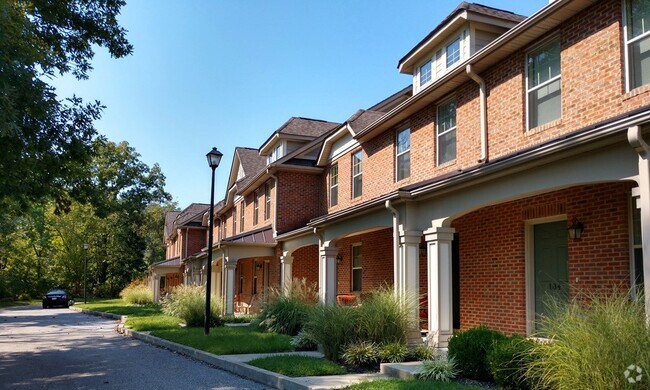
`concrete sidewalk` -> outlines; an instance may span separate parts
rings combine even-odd
[[[173,351],[233,373],[254,381],[279,389],[301,390],[314,389],[330,389],[343,388],[360,382],[394,377],[401,378],[412,378],[414,373],[420,366],[420,362],[387,364],[381,364],[381,373],[301,377],[294,378],[249,365],[247,362],[258,358],[277,355],[301,355],[319,357],[324,356],[319,352],[294,352],[262,354],[215,355],[190,347],[152,336],[147,332],[140,332],[124,327],[123,323],[127,316],[106,315],[107,313],[96,312],[76,307],[70,309],[91,315],[98,315],[119,320],[117,331],[133,338]]]

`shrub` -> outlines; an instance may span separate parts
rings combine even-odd
[[[359,311],[351,307],[337,305],[319,304],[310,310],[308,318],[304,328],[322,347],[325,356],[328,360],[337,361],[341,352],[342,346],[349,344],[356,340],[355,330]]]
[[[454,358],[450,356],[446,357],[438,355],[429,360],[425,360],[420,370],[416,374],[417,379],[445,382],[449,382],[457,376],[458,372]]]
[[[359,308],[358,338],[372,341],[378,344],[391,343],[401,343],[405,344],[407,340],[408,332],[415,328],[415,318],[412,318],[412,314],[415,310],[415,299],[399,297],[395,296],[393,290],[385,287],[372,292],[369,297],[365,298]]]
[[[526,376],[527,369],[532,359],[531,351],[535,344],[535,342],[524,338],[520,336],[515,335],[506,339],[496,341],[491,351],[488,352],[487,361],[490,367],[494,379],[500,388],[518,390],[532,389],[532,385]]]
[[[344,347],[341,357],[343,361],[346,365],[357,366],[372,366],[378,363],[379,359],[379,349],[378,345],[370,341],[360,341],[349,344]]]
[[[205,288],[201,286],[194,286],[180,285],[175,287],[169,295],[163,299],[163,312],[168,315],[178,317],[184,320],[188,327],[198,327],[204,325],[205,311]],[[211,299],[211,326],[217,326],[221,324],[219,315],[220,311],[219,303],[215,299]]]
[[[119,293],[120,298],[125,302],[129,304],[144,305],[153,303],[153,293],[147,285],[146,280],[134,280],[126,287]]]
[[[650,371],[650,329],[646,321],[643,297],[631,300],[626,293],[616,292],[607,296],[579,296],[571,303],[563,305],[553,302],[550,316],[542,319],[540,327],[551,340],[546,343],[536,343],[531,350],[535,360],[531,362],[528,375],[540,381],[541,387],[558,388],[622,389],[627,387],[646,388]],[[633,385],[628,382],[628,377],[636,378],[636,367],[641,367],[643,383]]]
[[[317,348],[317,343],[315,339],[306,331],[302,330],[296,336],[292,337],[290,342],[292,346],[295,350],[301,351],[314,350]]]
[[[488,329],[485,325],[481,326],[456,333],[449,339],[448,346],[449,356],[453,358],[458,365],[460,374],[466,378],[480,380],[493,380],[490,368],[487,362],[487,354],[492,349],[495,342],[506,338],[506,336],[500,332]]]
[[[406,359],[410,361],[420,361],[431,360],[434,358],[435,354],[434,350],[427,345],[423,344],[413,346],[408,349],[408,353]]]
[[[408,353],[408,349],[406,345],[401,343],[388,343],[379,346],[379,356],[380,362],[385,363],[396,363],[403,362],[406,358]]]
[[[299,333],[307,319],[309,310],[317,301],[317,290],[314,284],[308,284],[305,279],[299,280],[295,279],[292,284],[291,292],[288,296],[278,289],[270,289],[270,296],[267,302],[263,305],[263,309],[260,315],[259,326],[273,332],[290,335],[296,335]]]

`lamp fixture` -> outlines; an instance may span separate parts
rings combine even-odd
[[[339,254],[336,257],[337,264],[340,264],[342,262],[343,258],[343,256]]]
[[[213,147],[211,151],[206,154],[206,156],[209,166],[213,169],[217,168],[223,155],[222,153],[218,151],[216,147]]]
[[[577,240],[581,239],[581,236],[584,230],[584,224],[574,217],[572,221],[572,223],[568,228],[568,234],[570,239],[573,240]]]

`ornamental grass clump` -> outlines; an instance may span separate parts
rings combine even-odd
[[[416,374],[415,373],[416,378],[423,380],[443,382],[450,382],[455,378],[456,378],[459,372],[454,357],[435,355],[432,359],[423,361],[422,366]]]
[[[269,299],[264,303],[263,308],[259,316],[259,326],[272,332],[294,336],[298,334],[302,329],[307,320],[308,314],[311,309],[316,303],[318,299],[318,291],[316,285],[308,283],[305,279],[294,279],[289,294],[283,293],[280,289],[272,288],[269,291]]]
[[[380,356],[379,346],[373,342],[369,341],[358,341],[347,345],[343,349],[341,356],[342,361],[347,365],[352,366],[370,367],[375,365],[379,362]]]
[[[304,328],[318,344],[322,346],[324,355],[327,360],[338,361],[342,352],[343,346],[350,344],[358,339],[354,330],[357,329],[359,311],[354,307],[326,304],[318,304],[311,309],[306,323]]]
[[[650,381],[650,328],[646,320],[643,296],[631,299],[628,293],[615,292],[606,296],[598,296],[581,294],[568,304],[551,303],[551,315],[542,319],[540,326],[543,331],[540,335],[549,338],[548,342],[536,343],[530,352],[534,358],[530,364],[527,374],[538,382],[540,388],[589,389],[648,389]]]
[[[416,299],[413,297],[400,297],[396,296],[393,290],[386,287],[382,287],[374,291],[367,297],[362,300],[361,306],[357,309],[359,312],[357,335],[360,339],[372,341],[377,344],[400,343],[405,345],[409,332],[416,328],[416,323],[415,318],[412,314],[416,309]]]
[[[150,288],[148,288],[146,280],[134,280],[126,287],[119,293],[120,298],[127,304],[141,305],[152,304],[153,302],[153,294]]]
[[[525,390],[534,388],[531,378],[526,377],[527,370],[534,358],[532,351],[535,345],[535,341],[527,339],[518,335],[514,335],[506,339],[500,340],[495,342],[492,349],[487,353],[487,361],[489,365],[495,381],[500,388],[515,390]]]
[[[200,286],[179,285],[173,289],[171,293],[167,297],[163,299],[163,312],[168,315],[183,319],[188,327],[199,327],[204,325],[206,297],[206,292],[204,287]],[[221,310],[217,299],[211,299],[211,317],[210,326],[217,326],[221,324],[220,317],[219,317]]]

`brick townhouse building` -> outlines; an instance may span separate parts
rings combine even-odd
[[[360,110],[342,124],[333,124],[291,152],[279,129],[257,152],[267,163],[256,173],[240,172],[241,157],[234,158],[225,204],[216,213],[214,227],[219,240],[213,249],[227,312],[233,312],[237,293],[254,295],[255,287],[280,284],[289,289],[290,278],[306,276],[318,283],[321,301],[333,303],[339,294],[361,295],[387,282],[399,294],[422,295],[424,326],[433,342],[443,347],[453,331],[484,324],[508,333],[530,334],[535,331],[536,319],[545,313],[547,296],[567,301],[583,292],[602,292],[617,288],[643,287],[650,272],[650,194],[649,147],[644,140],[650,108],[650,4],[641,0],[554,0],[529,17],[465,1],[398,61],[398,71],[412,78],[411,87],[366,110]],[[267,201],[270,193],[269,218],[255,217]],[[646,308],[650,314],[650,291],[646,291]]]
[[[202,251],[206,247],[207,239],[207,229],[203,222],[203,216],[209,208],[208,204],[193,203],[181,211],[170,211],[165,214],[164,236],[165,244],[165,259],[151,265],[148,270],[148,284],[153,292],[154,303],[159,301],[161,291],[169,292],[171,288],[182,283],[186,284],[199,283],[201,276],[201,269],[185,269],[183,261]]]

